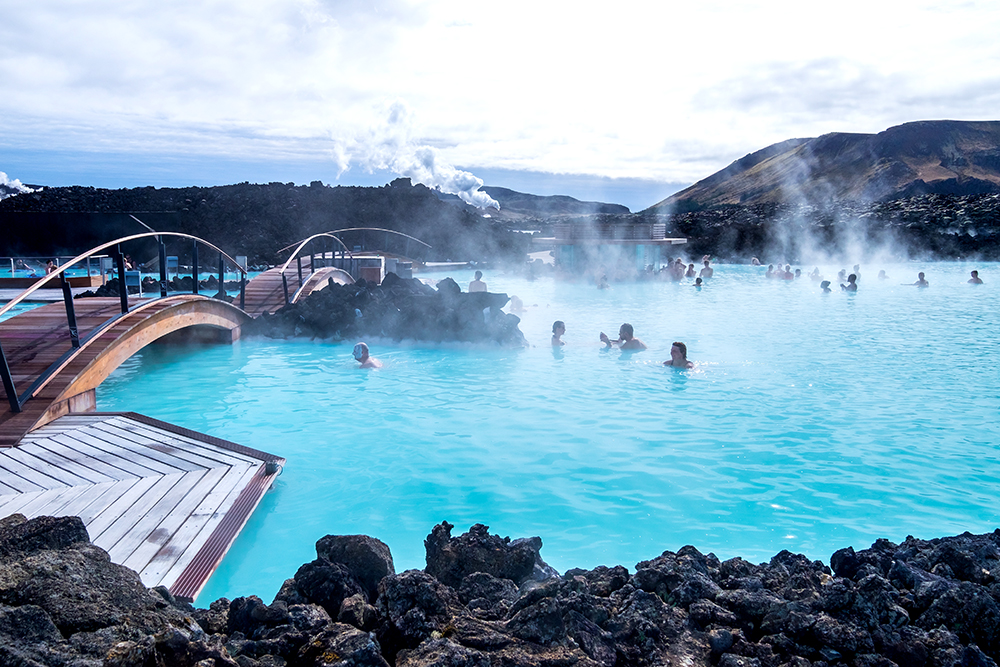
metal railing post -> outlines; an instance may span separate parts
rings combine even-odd
[[[21,413],[21,406],[18,397],[16,393],[12,375],[5,355],[0,344],[0,376],[13,413]]]
[[[311,252],[310,255],[310,275],[315,272],[316,268],[315,259],[315,253]]]
[[[216,297],[222,299],[226,296],[224,276],[224,261],[223,254],[220,252],[218,256],[218,265],[219,287],[219,291]]]
[[[159,255],[160,290],[160,297],[167,297],[168,285],[168,278],[166,262],[166,249],[161,237],[159,237],[158,249]]]
[[[72,292],[64,272],[60,274],[60,281],[64,299],[71,342],[72,348],[80,348],[80,342],[78,328],[76,318]]]
[[[118,273],[119,285],[119,294],[122,314],[128,313],[129,309],[128,302],[128,294],[125,276],[125,271],[124,256],[119,245],[117,245],[115,255],[116,265]]]
[[[303,275],[302,268],[301,257],[296,257],[299,286],[303,285]]]
[[[193,263],[192,272],[193,270],[192,279],[193,277],[192,294],[199,294],[199,284],[198,246],[197,241],[194,241],[192,251],[192,265]]]
[[[282,283],[284,294],[285,304],[288,305],[290,301],[289,297],[287,279],[284,273],[282,273]]]
[[[247,280],[246,281],[247,273],[241,270],[240,300],[240,309],[245,311],[245,295]]]

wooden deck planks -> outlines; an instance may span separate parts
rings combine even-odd
[[[259,462],[259,459],[236,452],[224,450],[201,441],[183,435],[158,431],[152,427],[130,420],[122,418],[108,421],[135,434],[151,439],[155,434],[160,442],[170,443],[180,449],[203,456],[207,459],[226,465],[239,465]]]
[[[29,434],[16,449],[0,449],[0,517],[19,512],[29,515],[81,516],[94,544],[106,550],[113,561],[137,570],[146,586],[165,584],[173,591],[178,581],[184,580],[176,593],[191,599],[199,592],[238,534],[285,461],[277,457],[131,413],[90,413],[64,416]],[[265,470],[266,461],[274,461],[276,465]]]
[[[154,508],[142,519],[148,522],[150,527],[149,536],[125,555],[128,545],[124,541],[115,546],[122,552],[121,563],[140,572],[164,546],[173,541],[175,534],[180,527],[191,518],[192,512],[226,475],[232,469],[219,467],[207,470],[191,489],[187,492],[162,516]]]
[[[197,550],[189,547],[194,544],[201,544],[207,541],[238,496],[240,491],[253,476],[258,468],[249,466],[243,468],[231,468],[225,476],[191,513],[190,520],[184,523],[174,534],[172,544],[162,546],[140,573],[141,577],[176,579],[195,556]]]
[[[130,464],[141,467],[155,474],[166,474],[183,471],[171,463],[169,457],[164,457],[161,453],[143,446],[115,437],[107,436],[99,431],[86,428],[61,436],[80,442],[80,450],[91,453],[95,450],[117,457],[121,461],[117,465],[125,468]]]
[[[94,484],[124,479],[128,475],[118,468],[98,459],[87,457],[53,439],[45,438],[37,438],[28,443],[22,444],[18,449],[34,456],[39,459],[48,461],[60,468]]]

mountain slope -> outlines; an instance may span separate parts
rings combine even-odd
[[[778,143],[746,156],[726,168],[654,205],[647,212],[660,213],[692,211],[722,206],[782,203],[802,203],[824,205],[839,201],[883,201],[926,194],[972,195],[1000,192],[1000,121],[942,121],[913,122],[890,128],[878,134],[833,133],[810,139],[793,139]]]

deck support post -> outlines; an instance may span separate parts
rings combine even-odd
[[[245,311],[245,296],[246,292],[247,276],[246,272],[241,269],[240,299],[240,309]]]
[[[16,393],[12,375],[5,355],[0,344],[0,378],[2,378],[2,382],[10,404],[12,413],[21,413],[21,405]]]
[[[119,244],[116,248],[115,257],[118,274],[119,284],[119,294],[122,314],[128,313],[129,309],[128,302],[128,293],[125,276],[125,270],[124,257]]]
[[[158,237],[158,249],[160,284],[160,297],[167,297],[168,279],[166,261],[166,249],[162,239],[162,237]]]
[[[192,254],[192,294],[199,294],[199,277],[198,248],[197,241],[193,241]]]
[[[64,272],[60,272],[60,280],[66,311],[68,325],[72,347],[77,349],[81,346],[76,318],[72,292]]]
[[[299,286],[301,287],[303,283],[303,275],[301,257],[296,258],[297,265],[297,269]]]

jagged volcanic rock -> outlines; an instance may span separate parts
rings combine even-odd
[[[244,333],[278,337],[302,336],[338,339],[355,339],[368,336],[429,341],[485,342],[518,347],[526,344],[518,325],[520,320],[517,316],[505,313],[500,309],[509,301],[508,295],[484,292],[464,293],[450,277],[440,281],[436,290],[416,279],[402,279],[390,272],[379,286],[362,280],[350,285],[340,285],[333,283],[297,302],[281,308],[273,315],[263,315],[244,327]]]
[[[446,522],[428,536],[428,569],[391,573],[380,543],[362,536],[330,536],[321,540],[325,563],[340,552],[356,565],[375,555],[385,571],[371,607],[360,590],[339,605],[339,623],[325,608],[306,599],[291,579],[269,606],[255,596],[214,602],[199,610],[142,587],[134,573],[109,563],[104,552],[90,544],[78,519],[44,517],[27,521],[16,515],[0,522],[0,665],[87,667],[259,667],[336,665],[364,667],[531,667],[569,665],[584,667],[662,667],[677,665],[739,667],[894,667],[994,666],[1000,654],[1000,586],[994,574],[1000,564],[1000,532],[925,540],[909,537],[900,545],[881,539],[867,550],[841,549],[830,558],[833,568],[785,550],[761,565],[735,558],[724,561],[688,546],[639,563],[632,575],[622,566],[579,570],[513,583],[535,569],[540,541],[500,538],[479,524],[454,539]],[[327,588],[355,576],[347,566],[337,562]]]

